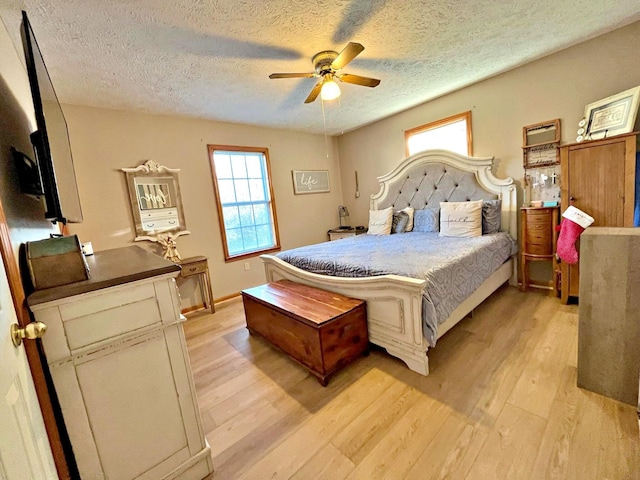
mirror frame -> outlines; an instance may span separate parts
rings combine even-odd
[[[523,127],[523,144],[522,148],[530,148],[535,146],[551,144],[560,142],[560,118]],[[553,138],[549,138],[548,134],[542,141],[531,141],[530,137],[534,137],[538,133],[551,133]]]
[[[190,234],[186,227],[182,201],[178,176],[179,169],[174,169],[163,166],[152,160],[147,160],[142,164],[133,168],[122,168],[121,171],[125,172],[132,214],[135,225],[136,236],[134,241],[147,240],[159,242],[160,237],[164,238],[168,236],[175,238],[181,235]],[[140,206],[142,200],[139,196],[137,186],[137,180],[153,180],[149,183],[157,183],[161,179],[167,181],[169,192],[173,193],[175,197],[175,206],[178,224],[174,227],[169,227],[147,230],[143,229],[142,210]]]

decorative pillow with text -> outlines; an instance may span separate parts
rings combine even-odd
[[[461,237],[471,237],[482,236],[482,210],[483,200],[478,201],[456,202],[440,202],[440,236]]]
[[[370,210],[369,213],[369,217],[368,234],[373,235],[389,235],[391,231],[393,216],[393,208],[390,207],[386,209],[374,211]]]

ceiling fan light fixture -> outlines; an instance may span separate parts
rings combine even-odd
[[[345,73],[341,73],[336,77],[336,72],[340,71],[364,50],[364,47],[358,43],[350,42],[340,53],[330,50],[319,52],[312,59],[312,63],[314,64],[315,72],[302,73],[274,73],[268,76],[272,79],[303,78],[317,77],[321,79],[313,86],[304,103],[306,104],[313,103],[319,95],[323,101],[333,100],[337,98],[341,95],[341,91],[335,80],[337,78],[342,82],[362,86],[370,87],[375,87],[380,84],[380,80],[363,76]]]
[[[320,95],[322,100],[325,101],[333,100],[339,97],[341,94],[340,88],[334,80],[332,76],[331,77],[327,75],[324,81],[322,86]]]

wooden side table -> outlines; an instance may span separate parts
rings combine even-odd
[[[198,279],[204,304],[204,308],[210,310],[211,313],[215,313],[210,277],[208,267],[208,261],[206,256],[194,256],[181,260],[178,264],[182,267],[181,270],[180,277],[187,278],[191,276],[198,275]]]
[[[532,284],[529,279],[528,261],[551,261],[553,266],[554,276],[552,283],[553,291],[557,296],[557,285],[556,281],[557,273],[557,265],[554,259],[555,255],[557,238],[556,231],[556,227],[558,224],[558,217],[559,207],[521,207],[521,244],[520,248],[521,290],[524,291]]]

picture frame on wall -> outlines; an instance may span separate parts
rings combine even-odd
[[[637,115],[640,96],[640,86],[638,86],[590,104],[585,107],[586,130],[585,135],[585,140],[595,140],[632,132],[634,127]]]
[[[292,170],[292,176],[294,192],[297,195],[302,194],[325,193],[330,192],[330,187],[329,174],[328,170]]]

